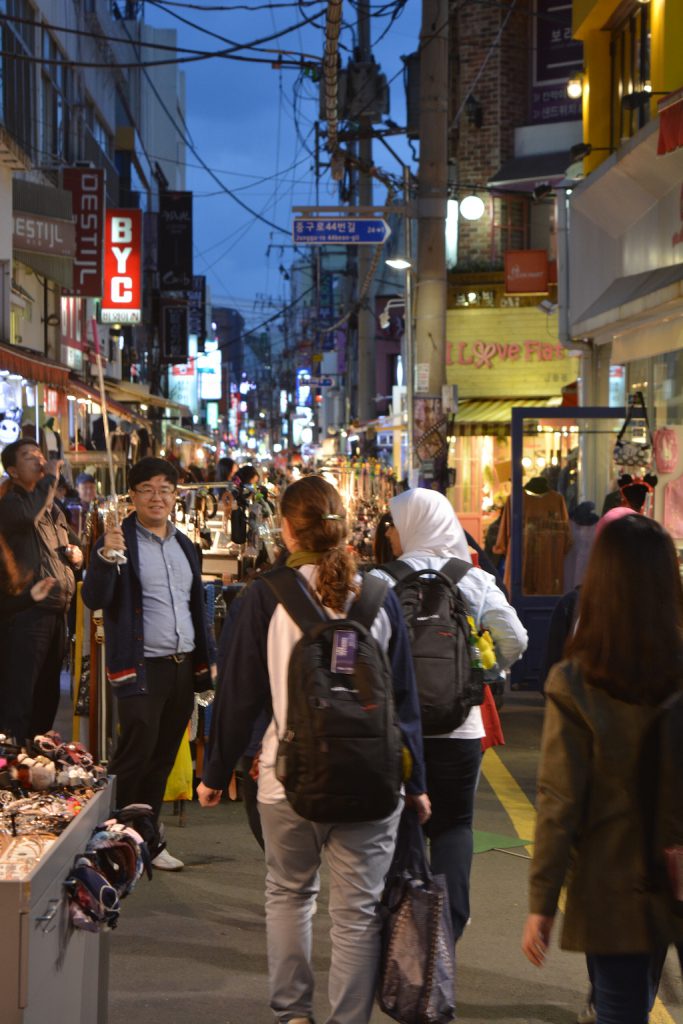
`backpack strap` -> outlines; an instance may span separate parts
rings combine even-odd
[[[374,576],[366,575],[363,580],[361,593],[351,606],[347,618],[360,623],[369,631],[384,601],[389,588],[387,583]]]
[[[385,564],[379,565],[377,568],[391,576],[395,581],[400,582],[413,572],[412,568],[404,562],[397,559]]]
[[[446,562],[439,570],[432,570],[426,569],[417,571],[418,573],[439,572],[445,575],[456,587],[464,576],[472,567],[472,563],[465,560],[454,557]],[[399,582],[416,573],[414,569],[401,560],[396,560],[378,567],[381,571],[385,572]]]
[[[448,577],[452,584],[457,586],[462,579],[472,567],[472,563],[460,558],[453,557],[444,564],[439,571]]]
[[[262,578],[297,625],[304,633],[327,618],[321,605],[313,600],[305,581],[295,569],[284,566],[264,574]]]

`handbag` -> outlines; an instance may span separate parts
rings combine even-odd
[[[389,871],[380,909],[383,920],[378,1003],[383,1012],[401,1024],[445,1024],[455,1018],[454,978],[455,947],[445,877],[432,875],[427,860],[423,834],[415,811],[405,808],[399,826],[395,854]]]
[[[653,457],[653,440],[646,407],[642,391],[637,391],[634,395],[630,396],[627,414],[616,440],[613,451],[613,461],[619,467],[634,469],[641,467],[647,467],[651,464]],[[640,440],[632,438],[626,440],[625,435],[627,429],[632,423],[634,416],[645,423],[645,440]]]

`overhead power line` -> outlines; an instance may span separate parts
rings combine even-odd
[[[145,71],[145,77],[160,106],[177,132],[181,140],[193,154],[207,174],[215,181],[217,185],[241,207],[258,220],[281,233],[289,235],[289,231],[265,217],[246,203],[232,190],[227,187],[205,161],[190,138],[186,130],[182,129],[164,101],[149,74]],[[129,31],[124,21],[124,29],[132,40]]]

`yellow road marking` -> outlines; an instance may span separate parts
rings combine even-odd
[[[535,832],[535,808],[493,748],[489,748],[483,757],[482,768],[484,776],[510,819],[519,838],[532,840]],[[650,1014],[650,1024],[676,1024],[664,1006],[658,997]],[[564,889],[559,904],[559,909],[564,913]],[[531,855],[532,845],[524,847]]]

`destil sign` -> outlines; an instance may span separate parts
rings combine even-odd
[[[107,209],[105,219],[104,282],[101,316],[102,323],[139,323],[141,319],[141,272],[142,216],[140,210],[126,209]]]

